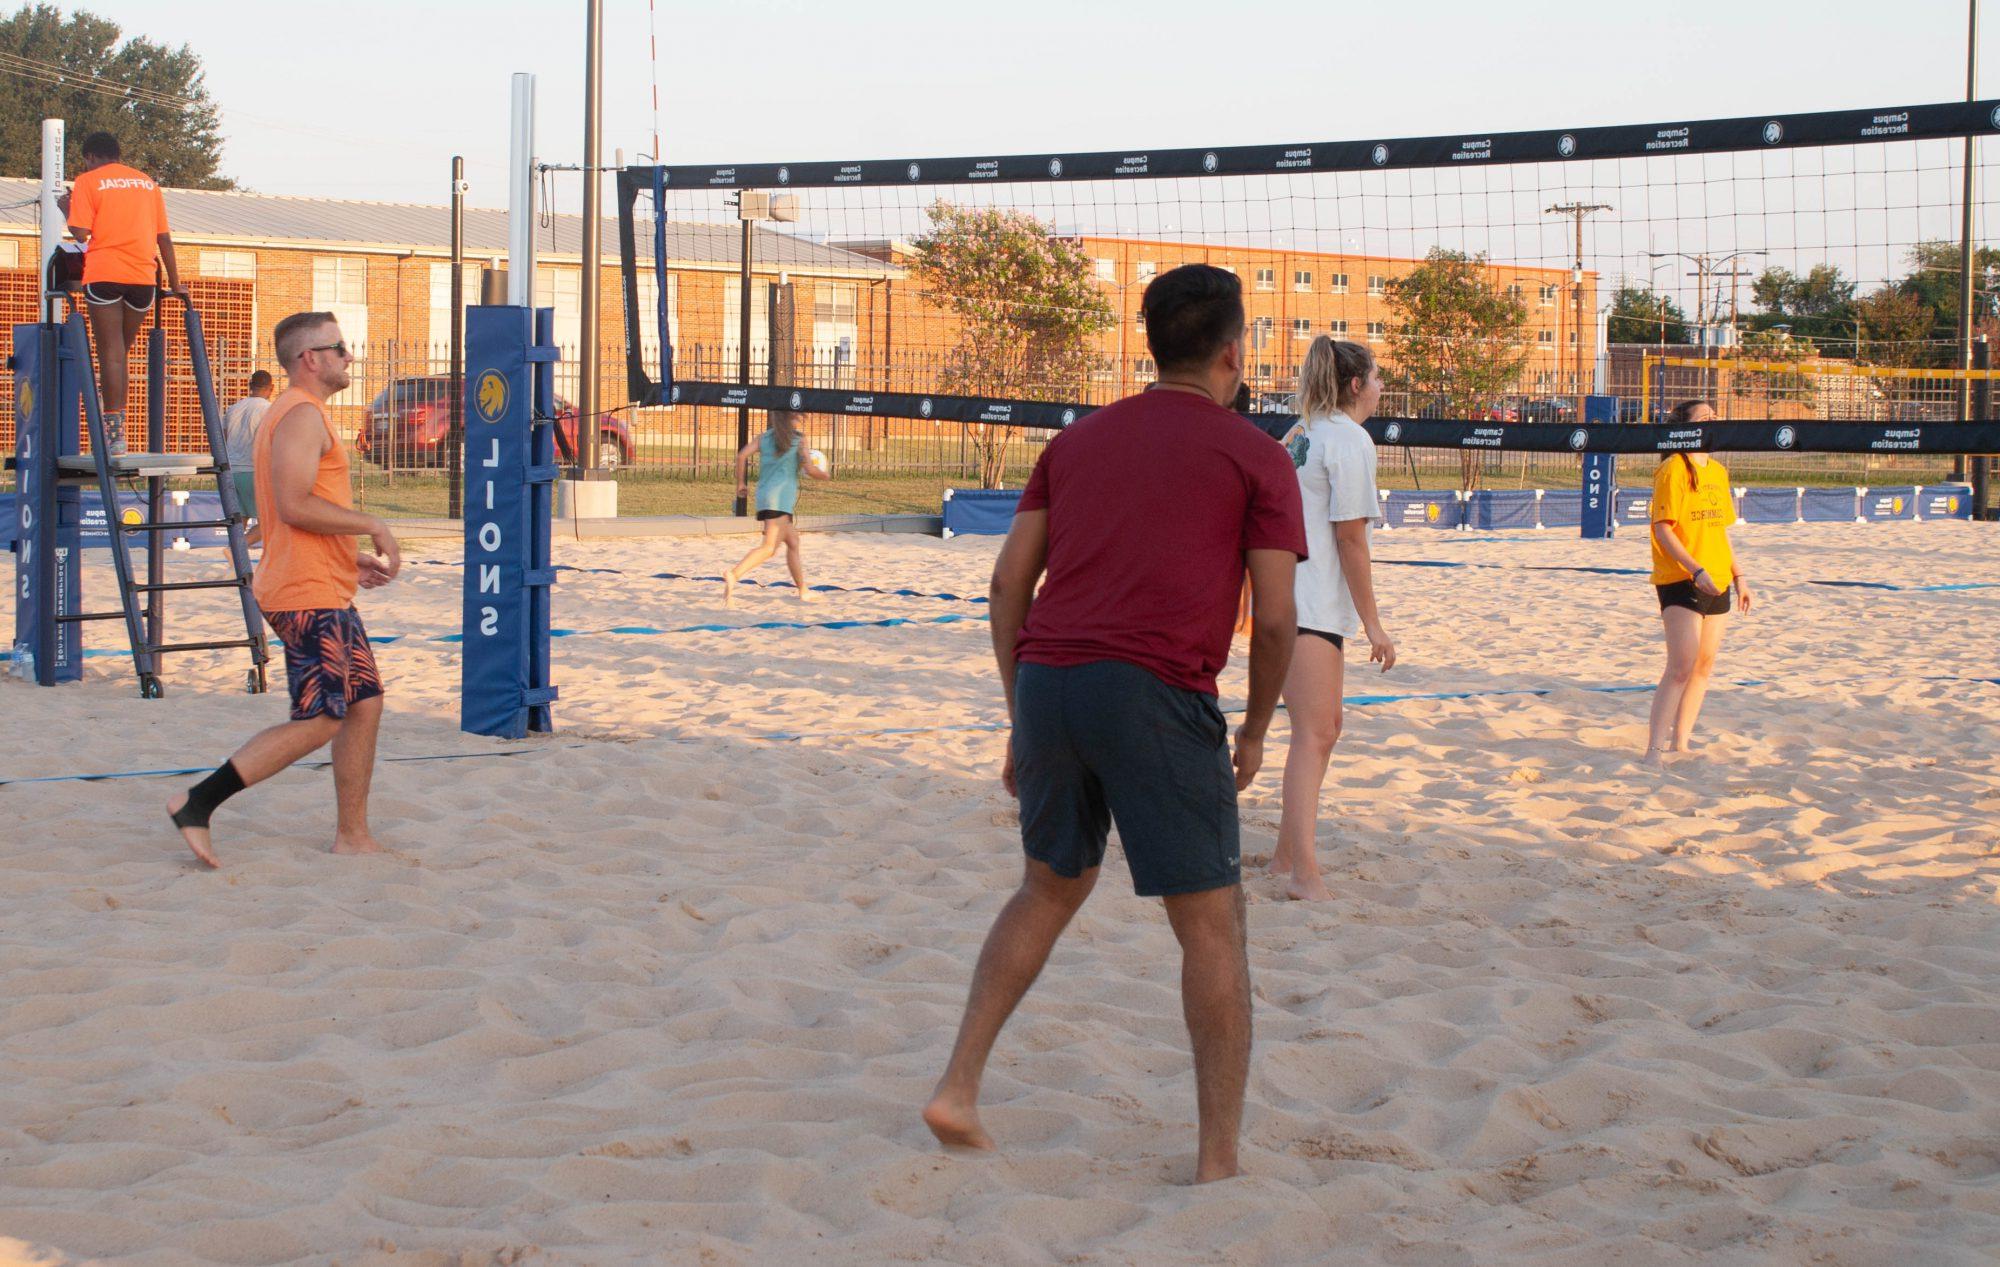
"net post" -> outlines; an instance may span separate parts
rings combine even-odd
[[[1995,517],[1988,504],[1993,458],[1987,454],[1971,458],[1970,475],[1972,490],[1972,515],[1975,520],[1989,520]],[[1972,394],[1972,419],[1982,423],[1991,419],[1992,380],[1982,376],[1977,381]],[[1978,371],[1987,371],[1991,364],[1991,345],[1987,336],[1982,334],[1973,339],[1971,351],[1973,368]]]

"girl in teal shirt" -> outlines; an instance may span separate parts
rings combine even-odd
[[[803,461],[806,440],[789,412],[772,412],[770,427],[752,444],[739,451],[736,460],[737,493],[748,494],[747,467],[753,452],[758,457],[759,473],[755,494],[755,512],[764,532],[761,541],[739,563],[724,573],[725,605],[734,606],[736,582],[774,555],[782,543],[789,571],[801,602],[813,601],[805,580],[801,546],[794,515],[802,473],[818,480],[831,480],[830,472]]]

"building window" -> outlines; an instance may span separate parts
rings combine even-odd
[[[564,363],[573,366],[577,363],[576,352],[581,320],[580,267],[544,266],[537,264],[534,277],[534,306],[553,308],[555,340],[564,351]]]
[[[768,376],[769,350],[769,298],[770,284],[767,278],[753,277],[750,292],[751,321],[750,370],[752,381],[761,381]],[[739,279],[731,278],[723,286],[722,366],[725,372],[733,375],[739,361],[739,337],[742,287]]]
[[[1386,336],[1386,323],[1382,321],[1368,321],[1366,329],[1368,341],[1374,342],[1379,341]]]
[[[658,281],[651,267],[642,267],[638,272],[637,289],[642,357],[651,365],[657,365],[660,357],[660,344],[658,310]],[[678,274],[669,272],[667,276],[668,291],[666,303],[669,341],[675,339],[679,332],[678,301]]]
[[[314,257],[312,261],[312,310],[332,312],[338,323],[342,339],[357,356],[362,355],[368,341],[367,268],[366,259],[331,257]],[[330,398],[330,403],[344,405],[355,403],[353,393],[358,389],[351,387]]]
[[[1112,259],[1099,258],[1094,261],[1096,280],[1115,283],[1117,277],[1116,261]]]
[[[1313,286],[1313,276],[1310,270],[1294,270],[1293,287],[1296,292],[1310,293]]]
[[[19,242],[14,240],[0,240],[0,268],[19,268]]]
[[[1250,346],[1253,350],[1261,350],[1269,345],[1273,339],[1275,327],[1275,319],[1267,316],[1258,316],[1251,321],[1249,330]]]
[[[1383,275],[1369,275],[1367,283],[1367,293],[1372,296],[1380,296],[1386,293],[1387,278]]]
[[[1539,305],[1545,307],[1554,306],[1558,291],[1557,284],[1546,284],[1539,287]]]
[[[1344,272],[1330,273],[1330,293],[1338,295],[1348,293],[1349,285],[1349,275]]]
[[[1554,335],[1552,330],[1543,329],[1538,332],[1538,341],[1543,344],[1553,344],[1554,340]]]
[[[1256,377],[1263,380],[1270,380],[1273,376],[1273,366],[1268,363],[1262,363],[1258,365],[1258,372]]]
[[[1507,298],[1516,302],[1522,301],[1523,295],[1523,287],[1518,283],[1511,283],[1504,288]]]
[[[816,284],[814,305],[813,353],[817,370],[813,381],[823,388],[850,389],[856,384],[855,371],[859,347],[858,319],[859,287],[857,283],[823,283]]]
[[[1336,336],[1345,336],[1348,332],[1349,328],[1347,319],[1336,319],[1329,322],[1329,333]]]
[[[447,262],[436,262],[429,265],[429,331],[430,353],[433,360],[449,356],[451,309],[450,297],[451,281],[451,265]],[[463,306],[468,308],[478,303],[480,297],[481,265],[467,263],[463,268]]]
[[[1293,339],[1300,341],[1310,340],[1313,336],[1312,324],[1309,318],[1294,318],[1292,322]]]
[[[1156,261],[1142,260],[1136,262],[1135,269],[1135,279],[1140,282],[1148,282],[1157,276],[1159,269]]]
[[[255,281],[257,274],[255,252],[245,251],[205,250],[199,251],[198,262],[200,274],[205,277],[248,280]]]
[[[1270,291],[1275,289],[1275,270],[1271,268],[1258,268],[1255,274],[1255,286],[1258,291]]]
[[[1577,345],[1578,337],[1575,331],[1568,332],[1567,340],[1568,344],[1573,347]]]

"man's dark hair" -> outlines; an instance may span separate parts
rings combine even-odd
[[[121,157],[121,149],[118,139],[112,134],[105,131],[98,131],[86,135],[81,144],[81,155],[87,159],[99,158],[111,161],[118,161]]]
[[[274,383],[273,377],[268,371],[259,369],[253,372],[249,380],[248,389],[252,392],[271,388]]]
[[[1160,372],[1188,372],[1206,368],[1224,347],[1242,336],[1245,314],[1240,279],[1227,270],[1203,264],[1188,264],[1162,273],[1147,286],[1142,301],[1148,344]]]

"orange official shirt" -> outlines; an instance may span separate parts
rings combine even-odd
[[[88,231],[84,267],[84,282],[151,285],[155,282],[159,235],[170,232],[162,189],[150,177],[129,166],[111,162],[83,174],[74,183],[68,214],[69,226]]]

